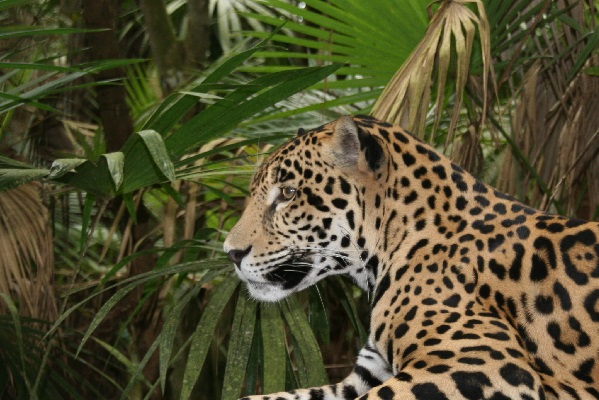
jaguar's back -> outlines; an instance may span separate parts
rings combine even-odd
[[[304,133],[281,147],[264,162],[253,180],[249,205],[224,246],[253,297],[274,302],[331,274],[348,274],[369,294],[372,309],[369,341],[360,353],[354,373],[338,385],[277,394],[280,399],[427,398],[599,398],[599,223],[569,219],[533,210],[486,185],[398,127],[366,117],[345,118]]]

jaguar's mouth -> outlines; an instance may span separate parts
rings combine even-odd
[[[237,271],[240,278],[247,286],[251,296],[262,301],[277,301],[286,297],[290,294],[307,286],[302,284],[313,269],[313,263],[305,257],[294,257],[269,267],[267,272],[263,275],[259,277],[251,277],[242,270]]]
[[[292,289],[298,286],[312,270],[312,267],[310,263],[303,261],[296,260],[295,262],[281,264],[273,270],[265,275],[266,280],[275,284],[281,284],[283,289]]]

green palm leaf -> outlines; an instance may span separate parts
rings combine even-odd
[[[308,64],[318,65],[330,63],[343,63],[346,65],[337,71],[337,75],[343,75],[342,79],[330,79],[316,86],[322,89],[369,90],[358,100],[363,101],[375,100],[380,92],[369,89],[383,87],[407,58],[424,34],[428,21],[425,9],[429,1],[417,0],[404,1],[400,4],[390,1],[365,2],[358,0],[336,0],[327,2],[319,0],[309,0],[304,2],[307,7],[301,8],[279,0],[267,0],[266,4],[281,11],[284,15],[291,15],[292,20],[285,22],[284,30],[291,33],[286,35],[282,32],[274,35],[272,41],[279,44],[284,48],[304,48],[308,51],[258,51],[255,56],[274,61],[264,66],[247,67],[242,70],[253,72],[271,72],[299,68],[289,64],[289,60],[294,58],[307,60]],[[247,13],[247,16],[274,27],[281,26],[281,19],[263,15]],[[355,103],[358,99],[342,97],[335,105]],[[262,38],[267,35],[263,32],[246,32],[247,35]]]

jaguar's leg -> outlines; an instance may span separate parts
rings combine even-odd
[[[476,302],[460,313],[442,310],[429,317],[425,326],[414,334],[411,330],[401,332],[404,342],[391,342],[390,354],[395,354],[394,365],[395,376],[358,397],[359,400],[404,400],[483,399],[496,400],[519,399],[547,399],[542,377],[524,348],[526,344],[520,337],[517,331],[496,312],[491,312]]]
[[[515,363],[511,361],[506,361],[498,369],[495,364],[489,368],[482,368],[472,365],[468,367],[461,365],[444,365],[447,369],[444,373],[439,373],[443,368],[434,368],[431,373],[425,369],[407,368],[395,376],[358,398],[360,400],[448,400],[481,399],[502,400],[520,400],[547,399],[539,375],[528,365],[520,361]]]
[[[359,353],[354,369],[350,375],[341,382],[337,384],[305,389],[299,389],[289,392],[283,392],[266,395],[260,395],[245,397],[242,400],[313,400],[353,400],[361,395],[366,393],[374,387],[381,384],[393,376],[388,364],[373,346],[367,344]]]

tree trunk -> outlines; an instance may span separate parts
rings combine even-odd
[[[86,39],[90,48],[89,55],[94,60],[122,59],[116,31],[118,16],[119,0],[84,0],[83,5],[83,15],[87,28],[103,29],[103,31],[88,33]],[[96,87],[99,114],[106,138],[107,152],[119,151],[133,131],[133,124],[126,101],[125,87],[120,83]],[[134,347],[138,357],[142,358],[155,340],[162,325],[162,315],[152,307],[156,302],[157,296],[144,300],[144,306],[134,322]],[[137,212],[137,223],[132,232],[133,244],[142,241],[137,252],[154,246],[147,238],[156,223],[141,203]],[[128,316],[141,300],[143,293],[143,285],[123,300],[112,320],[126,320]],[[151,270],[156,262],[156,255],[148,254],[134,259],[129,266],[129,275],[133,276]],[[153,383],[158,377],[158,354],[154,353],[144,370],[144,376]],[[100,72],[97,76],[98,80],[117,80],[125,78],[125,72],[121,67]],[[159,399],[161,395],[158,388],[151,398]],[[118,208],[118,201],[113,205]]]
[[[87,44],[91,48],[88,53],[91,60],[106,60],[122,58],[116,34],[116,22],[118,18],[118,0],[95,0],[93,1],[83,1],[83,15],[86,27],[94,29],[104,29],[98,32],[91,32],[86,35]],[[124,86],[120,83],[97,86],[96,89],[99,116],[103,127],[106,141],[107,151],[112,152],[120,150],[127,139],[133,131],[133,125],[125,99],[126,93]],[[96,77],[96,81],[113,80],[119,80],[125,78],[125,71],[121,68],[100,71]]]
[[[177,40],[173,27],[162,0],[141,0],[139,5],[144,16],[145,26],[149,39],[152,55],[157,68],[160,79],[161,86],[164,94],[170,93],[183,79],[183,67],[185,63],[185,59],[183,49],[181,42]]]
[[[185,41],[185,52],[189,65],[195,68],[202,69],[205,67],[205,63],[208,57],[208,52],[210,45],[210,28],[211,22],[209,14],[209,0],[188,0],[188,9],[187,13],[188,17],[188,23]]]

